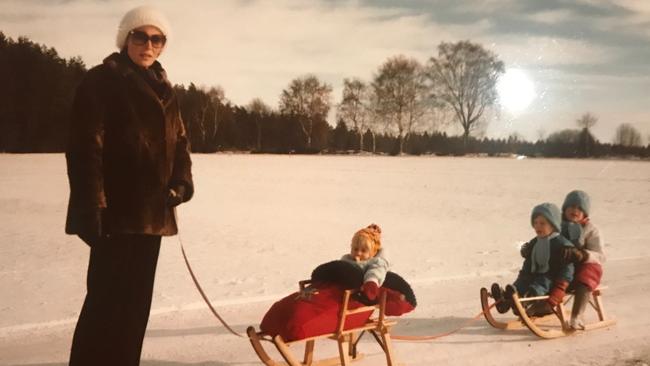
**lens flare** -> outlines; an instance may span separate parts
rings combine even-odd
[[[531,103],[535,96],[534,84],[533,83],[523,70],[515,68],[509,68],[496,84],[499,97],[499,102],[502,107],[508,111],[515,114],[523,112]]]

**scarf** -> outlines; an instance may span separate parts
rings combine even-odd
[[[580,248],[584,247],[584,240],[580,240],[582,237],[585,225],[589,224],[589,217],[585,217],[584,219],[578,222],[564,221],[563,219],[562,223],[561,234],[571,242],[573,243],[575,247]]]
[[[140,67],[131,60],[126,50],[122,50],[120,54],[132,70],[133,70],[149,85],[159,98],[162,101],[166,100],[169,96],[169,88],[164,75],[162,67],[157,61],[147,69]]]
[[[531,273],[546,273],[549,269],[550,251],[550,241],[555,237],[559,236],[559,232],[554,232],[546,237],[540,238],[538,237],[531,254]]]

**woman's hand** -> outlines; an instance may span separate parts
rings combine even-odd
[[[180,184],[175,187],[169,189],[167,200],[167,204],[169,207],[173,207],[177,206],[183,202],[184,202],[184,198],[186,190],[184,185]]]
[[[103,226],[103,209],[97,208],[84,213],[81,217],[82,222],[80,230],[78,234],[79,238],[83,240],[88,246],[92,247],[101,243],[106,236],[105,230]]]

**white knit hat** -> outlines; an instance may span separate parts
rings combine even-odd
[[[155,26],[166,36],[168,41],[170,37],[170,28],[169,23],[163,13],[156,9],[150,6],[141,6],[133,9],[126,13],[122,19],[118,28],[116,43],[119,50],[123,49],[129,32],[136,28],[147,25]]]

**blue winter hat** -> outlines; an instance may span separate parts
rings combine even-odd
[[[560,232],[561,228],[562,214],[559,208],[555,204],[551,203],[543,203],[534,207],[531,214],[531,226],[536,216],[541,215],[545,217],[548,221],[555,229],[555,231]]]
[[[576,206],[580,208],[584,212],[586,216],[589,216],[590,206],[590,199],[589,195],[585,192],[580,190],[574,190],[567,194],[567,195],[562,206],[562,213],[566,210],[567,207]]]

